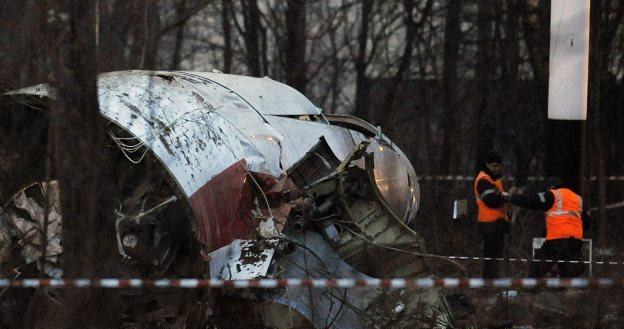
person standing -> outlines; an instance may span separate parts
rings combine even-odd
[[[546,240],[541,247],[535,254],[535,258],[541,260],[557,260],[580,261],[583,235],[583,202],[581,197],[570,189],[563,187],[560,179],[556,177],[549,177],[546,181],[545,191],[534,194],[527,194],[511,193],[503,197],[513,204],[524,208],[545,211],[546,231]],[[560,277],[574,277],[580,275],[584,269],[581,263],[556,263]],[[546,262],[532,262],[529,272],[529,277],[536,278],[544,276],[555,264]]]
[[[484,258],[502,258],[504,251],[505,234],[509,232],[509,219],[507,213],[506,205],[503,195],[505,194],[501,177],[502,173],[502,156],[498,153],[494,151],[489,151],[482,163],[481,169],[476,178],[474,184],[474,189],[475,197],[478,208],[478,229],[483,241],[483,254]],[[484,260],[483,265],[483,278],[495,278],[499,277],[499,262],[496,260]]]

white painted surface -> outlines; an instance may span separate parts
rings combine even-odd
[[[335,155],[342,161],[361,140],[368,140],[372,143],[368,150],[375,153],[375,174],[380,182],[390,183],[398,188],[387,189],[382,185],[383,195],[392,201],[396,215],[409,221],[415,215],[419,200],[418,182],[413,168],[403,153],[394,145],[396,153],[360,133],[323,122],[301,120],[295,117],[317,114],[321,111],[296,90],[267,78],[256,78],[215,73],[169,72],[155,71],[122,71],[100,74],[98,81],[98,99],[102,114],[131,133],[134,138],[122,140],[125,144],[134,145],[141,143],[149,148],[165,166],[187,197],[191,196],[215,176],[236,162],[245,159],[248,170],[269,174],[277,179],[324,136]],[[47,97],[50,92],[46,85],[38,85],[9,93],[14,95]],[[139,148],[139,152],[127,154],[137,161],[145,148]]]
[[[585,120],[587,115],[587,100],[589,49],[589,26],[590,0],[551,0],[550,52],[550,66],[548,108],[548,118],[559,120]]]
[[[250,170],[266,173],[278,177],[281,172],[279,161],[281,149],[276,141],[282,137],[265,122],[260,115],[237,96],[221,86],[210,82],[196,83],[182,79],[174,73],[118,72],[100,76],[99,82],[99,101],[102,114],[126,129],[137,139],[124,141],[133,144],[141,142],[148,146],[165,165],[179,184],[188,198],[216,175],[241,159],[245,159]],[[254,139],[255,136],[264,136],[264,139]]]
[[[317,115],[321,113],[321,109],[315,106],[303,95],[298,91],[288,85],[278,82],[267,77],[261,78],[237,75],[219,73],[203,72],[177,72],[180,74],[186,74],[207,79],[224,87],[237,94],[262,114],[283,115]]]
[[[236,239],[231,244],[213,251],[210,255],[211,259],[210,264],[210,274],[212,279],[237,280],[257,279],[266,276],[277,245],[277,239],[271,240],[244,240]],[[253,247],[258,243],[262,245]]]

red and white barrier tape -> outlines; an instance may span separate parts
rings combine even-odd
[[[481,261],[485,260],[490,261],[499,261],[522,262],[532,262],[555,263],[585,264],[608,265],[624,265],[624,261],[592,261],[594,262],[577,260],[578,261],[570,260],[544,259],[513,258],[495,258],[487,257],[465,256],[443,256],[443,257],[454,260],[468,260]]]
[[[467,175],[423,175],[418,177],[420,181],[421,180],[430,181],[434,180],[445,181],[473,181],[475,178],[475,176]],[[624,176],[606,176],[604,180],[611,181],[624,181]],[[530,176],[526,178],[529,181],[541,181],[545,180],[545,176]],[[513,176],[502,177],[505,181],[514,181],[516,178]],[[598,176],[592,176],[588,178],[591,181],[598,181]]]
[[[539,279],[527,278],[507,278],[493,279],[471,278],[442,278],[400,279],[264,279],[242,280],[164,279],[153,280],[141,279],[75,279],[67,280],[45,279],[0,280],[0,288],[37,288],[41,287],[62,288],[107,288],[111,289],[120,288],[182,288],[186,289],[205,288],[253,288],[270,289],[286,287],[337,288],[415,288],[424,289],[438,287],[457,289],[510,288],[593,288],[624,287],[624,279],[596,278],[589,279],[581,278],[562,279],[556,278]]]

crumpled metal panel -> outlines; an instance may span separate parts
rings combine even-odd
[[[391,311],[400,305],[406,306],[401,315],[405,318],[420,319],[427,313],[434,312],[434,317],[440,316],[438,312],[443,313],[444,305],[437,289],[411,289],[407,290],[375,288],[357,289],[287,287],[282,290],[266,290],[260,298],[289,306],[298,311],[317,328],[346,328],[353,329],[378,327],[382,328],[399,327],[422,328],[428,325],[406,325],[388,322],[397,316]],[[301,279],[306,278],[345,278],[374,279],[359,272],[346,263],[321,235],[311,230],[302,233],[291,230],[284,230],[286,235],[300,246],[291,254],[278,259],[278,266],[282,271],[281,276],[285,278]],[[423,304],[428,306],[427,310],[422,309]],[[444,323],[445,319],[441,318],[440,323]],[[446,326],[431,326],[441,328]]]
[[[356,145],[348,130],[343,128],[319,122],[304,121],[295,119],[275,116],[265,116],[265,118],[271,126],[279,132],[284,138],[281,144],[283,151],[283,155],[281,163],[283,168],[289,168],[306,154],[318,141],[321,136],[324,136],[328,144],[338,159],[343,160]]]
[[[185,74],[208,79],[230,90],[234,93],[238,95],[247,102],[261,114],[280,115],[317,115],[321,114],[321,109],[313,105],[308,99],[295,89],[285,84],[278,82],[267,77],[261,78],[252,77],[219,73],[199,72],[182,72]]]
[[[196,216],[197,222],[198,239],[210,251],[226,246],[234,239],[250,239],[254,236],[252,211],[253,203],[252,188],[250,184],[245,160],[237,162],[212,179],[189,198],[189,202]]]
[[[10,228],[4,214],[0,208],[0,263],[4,262],[9,259],[11,255],[12,245],[12,240]]]
[[[8,92],[3,95],[10,97],[14,97],[12,96],[18,97],[22,95],[37,96],[42,98],[50,96],[50,87],[46,84],[38,84],[40,85],[31,86],[20,89],[13,91]]]
[[[357,143],[367,139],[375,146],[387,145],[397,153],[399,159],[403,162],[401,167],[404,166],[407,171],[409,189],[408,198],[409,202],[404,217],[398,208],[395,214],[402,218],[407,224],[414,218],[417,211],[420,200],[420,190],[418,181],[418,177],[411,163],[402,151],[385,135],[381,131],[381,127],[375,127],[369,123],[356,117],[346,115],[332,114],[326,114],[325,118],[332,124],[349,129]],[[405,195],[399,186],[396,190],[392,188],[382,192],[384,196],[389,202],[392,197],[391,194]],[[382,155],[376,155],[376,167],[380,166],[379,162],[388,162],[382,160]],[[377,171],[374,173],[379,176],[383,176],[383,172]],[[370,151],[374,151],[373,147]]]
[[[356,144],[367,140],[371,143],[366,151],[374,153],[374,171],[377,185],[382,195],[395,215],[408,223],[415,217],[420,201],[420,190],[417,176],[413,167],[409,160],[401,150],[395,145],[390,145],[375,138],[367,137],[358,132],[351,131],[352,137]],[[361,160],[354,162],[361,168],[365,168],[363,161]],[[383,136],[384,140],[388,141],[387,137]]]
[[[236,239],[230,244],[220,248],[210,253],[210,274],[212,279],[239,280],[254,279],[264,277],[267,273],[271,262],[275,253],[275,248],[277,244],[277,239],[269,240],[244,240]]]
[[[343,222],[352,222],[359,233],[345,225],[340,238],[339,253],[348,262],[363,272],[379,277],[400,277],[405,278],[429,276],[432,272],[427,263],[427,259],[419,255],[426,252],[422,238],[408,227],[392,213],[375,185],[376,178],[372,170],[373,157],[370,153],[365,155],[366,171],[356,167],[352,167],[347,170],[350,176],[357,177],[366,182],[366,193],[361,193],[360,197],[348,202],[342,201],[343,215]],[[347,190],[344,182],[340,179],[337,190],[340,194]],[[374,259],[369,258],[371,254],[375,255]],[[347,198],[339,198],[340,201]]]
[[[370,147],[370,141],[363,141],[338,165],[326,164],[330,172],[323,178],[317,179],[317,172],[327,170],[317,163],[322,150],[329,148],[322,138],[309,153],[293,167],[288,169],[290,176],[304,192],[311,208],[302,212],[312,222],[316,222],[314,210],[322,208],[314,199],[327,200],[334,196],[340,206],[331,212],[320,211],[316,214],[322,218],[332,217],[332,213],[337,214],[337,220],[316,226],[317,230],[323,228],[325,245],[308,241],[298,242],[317,259],[305,259],[301,262],[289,261],[296,266],[290,276],[305,275],[312,277],[338,275],[339,269],[325,268],[328,255],[335,255],[324,248],[330,241],[340,260],[346,262],[355,273],[348,273],[349,277],[368,275],[383,278],[402,278],[427,277],[433,274],[423,254],[425,250],[421,237],[409,228],[393,214],[384,200],[375,181],[373,153],[365,153]],[[446,309],[444,300],[437,289],[410,291],[409,297],[401,292],[402,299],[392,300],[392,294],[378,290],[373,294],[361,296],[348,296],[349,290],[345,291],[342,299],[338,299],[335,293],[324,291],[320,293],[308,292],[300,288],[296,296],[287,296],[281,301],[298,310],[318,327],[330,327],[344,315],[347,319],[344,323],[336,324],[337,328],[386,327],[386,323],[372,323],[381,318],[393,317],[394,308],[385,311],[391,314],[382,315],[381,305],[374,305],[374,299],[382,300],[386,307],[394,301],[399,305],[411,305],[408,312],[416,312],[420,318],[429,317],[432,323],[449,322],[451,318]],[[396,321],[391,327],[409,328],[414,327],[432,327],[421,322],[400,324]],[[332,312],[332,307],[337,304],[348,307],[355,314]],[[340,226],[339,238],[334,239],[325,231]],[[351,162],[364,156],[365,169],[360,168]],[[417,310],[414,301],[432,308]],[[306,267],[316,262],[322,269]],[[313,236],[307,231],[299,234],[309,238]],[[324,303],[317,307],[318,301],[327,301],[328,309]],[[287,233],[289,237],[298,233],[292,231]],[[371,310],[376,315],[365,314]],[[322,319],[315,318],[320,314]],[[325,323],[319,323],[323,318]]]
[[[312,148],[296,163],[287,169],[287,175],[299,188],[303,188],[332,173],[341,163],[335,156],[331,150],[324,137],[321,137],[316,145]]]
[[[165,165],[180,185],[185,194],[189,197],[216,175],[241,159],[245,159],[250,170],[259,172],[270,173],[277,178],[281,172],[279,161],[281,151],[278,142],[280,136],[262,118],[258,113],[239,98],[232,95],[230,91],[215,83],[205,82],[198,84],[180,77],[176,73],[143,72],[129,71],[101,75],[99,82],[99,99],[102,114],[126,129],[138,139],[134,143],[145,143]]]
[[[292,88],[267,78],[256,78],[213,73],[130,71],[101,74],[99,80],[99,102],[102,113],[116,123],[128,130],[136,139],[123,141],[127,143],[144,143],[164,163],[187,197],[191,196],[215,176],[239,160],[245,159],[249,170],[269,174],[276,178],[305,154],[318,140],[319,136],[324,136],[336,156],[342,160],[356,144],[363,140],[375,140],[358,132],[320,122],[304,121],[275,115],[295,115],[318,114],[317,109],[302,95]],[[386,161],[383,152],[376,151],[376,176],[389,187],[382,190],[384,197],[392,202],[392,208],[398,216],[408,221],[415,215],[419,200],[419,192],[417,178],[411,165],[397,147],[392,146],[402,160],[397,164],[407,170],[411,183],[395,180],[400,178],[387,176],[388,168],[396,168],[397,161]],[[25,95],[43,97],[49,94],[48,86],[39,85],[12,92],[6,96],[18,97]]]
[[[59,211],[60,207],[60,192],[56,181],[33,184],[16,193],[11,200],[7,203],[3,213],[0,213],[0,264],[10,259],[10,249],[21,245],[21,255],[29,263],[36,262],[38,268],[53,278],[60,278],[63,273],[58,259],[62,254],[61,236],[62,232],[62,217]],[[46,236],[46,258],[41,260],[43,240],[42,230],[46,216],[48,221]],[[27,191],[31,194],[40,194],[38,199],[44,199],[39,201],[32,197],[27,195]],[[50,203],[46,208],[45,200]],[[11,243],[14,238],[18,243]],[[46,200],[46,193],[49,193]]]
[[[117,140],[122,147],[144,145],[163,163],[190,202],[200,225],[205,224],[200,231],[200,239],[211,251],[236,239],[244,239],[253,231],[248,227],[237,232],[240,226],[222,227],[205,220],[211,218],[227,225],[232,213],[221,216],[217,214],[224,198],[212,198],[220,193],[215,184],[233,187],[233,194],[240,200],[244,193],[237,184],[228,184],[228,180],[215,180],[219,174],[228,173],[240,180],[251,172],[265,174],[277,179],[324,136],[329,146],[338,159],[343,160],[362,139],[371,141],[370,151],[375,152],[375,175],[382,183],[391,185],[405,175],[412,181],[389,187],[385,199],[399,198],[394,206],[399,217],[414,215],[406,208],[415,209],[414,194],[405,193],[418,184],[413,169],[403,154],[394,146],[396,153],[374,148],[385,148],[384,144],[355,131],[321,122],[305,121],[283,116],[316,115],[321,111],[294,89],[269,79],[245,77],[213,73],[126,71],[101,74],[98,81],[100,109],[103,115],[129,132],[132,137]],[[354,289],[344,291],[290,287],[280,291],[267,291],[267,298],[297,309],[317,327],[364,328],[370,325],[362,315],[382,293],[378,290]],[[348,265],[341,258],[318,233],[309,231],[303,234],[290,232],[289,236],[303,243],[294,253],[279,260],[283,270],[282,277],[298,278],[311,277],[326,278],[330,276],[367,278]],[[50,93],[44,84],[14,92],[8,97],[31,96],[44,98]],[[427,304],[434,304],[439,298],[432,295]]]
[[[368,301],[380,292],[378,288],[364,289],[319,289],[303,287],[287,287],[283,290],[275,292],[266,292],[262,299],[268,300],[292,307],[313,323],[316,328],[325,328],[329,326],[336,328],[365,328],[366,326],[358,315],[358,311],[365,311]],[[346,278],[371,279],[349,266],[318,233],[309,230],[303,233],[292,231],[286,231],[286,236],[307,248],[298,247],[295,252],[278,260],[278,264],[283,270],[282,277],[295,279],[314,278],[327,278],[332,276]],[[346,306],[341,304],[340,300],[348,301],[350,305]]]

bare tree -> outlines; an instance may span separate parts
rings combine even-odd
[[[49,66],[47,62],[47,54],[40,45],[50,41],[45,38],[47,18],[46,8],[43,4],[32,1],[21,1],[19,2],[1,2],[0,7],[0,64],[3,68],[0,73],[0,90],[4,92],[22,86],[43,81],[49,72]]]
[[[157,2],[153,0],[144,0],[143,15],[143,26],[142,45],[139,66],[140,68],[152,70],[156,69],[156,60],[158,55],[157,53],[159,48],[158,45],[160,41],[159,33],[161,26],[159,11],[159,6]]]
[[[112,166],[110,152],[105,143],[106,135],[104,122],[99,113],[96,79],[97,71],[95,32],[95,2],[91,0],[74,0],[58,6],[56,10],[61,40],[53,50],[54,64],[51,83],[57,92],[50,113],[49,141],[52,152],[53,174],[59,181],[63,219],[63,266],[64,278],[101,277],[109,275],[106,260],[115,254],[115,247],[110,242],[115,240],[113,213],[113,184],[106,179],[110,176]],[[102,307],[99,302],[103,295],[101,291],[67,290],[67,315],[57,313],[57,318],[68,328],[86,327],[107,320],[113,307]],[[59,19],[62,14],[67,15],[68,19]]]
[[[230,22],[232,13],[231,14],[232,8],[230,0],[222,0],[221,7],[221,17],[223,37],[224,41],[223,50],[223,66],[222,71],[225,73],[232,73],[232,37],[231,26]]]
[[[597,200],[598,208],[597,220],[599,228],[596,237],[604,246],[609,243],[608,234],[612,229],[612,222],[607,219],[606,207],[607,201],[607,186],[606,181],[608,156],[605,146],[606,142],[604,128],[606,126],[604,110],[601,106],[605,99],[604,90],[604,85],[609,75],[607,68],[614,40],[619,27],[622,23],[624,18],[624,2],[598,1],[592,4],[590,22],[590,70],[589,77],[590,81],[589,100],[589,130],[587,138],[591,141],[587,148],[591,151],[593,162],[588,164],[594,166],[598,180],[598,196]]]
[[[360,14],[360,26],[357,38],[357,46],[358,44],[357,56],[355,60],[356,83],[355,108],[354,114],[362,119],[370,121],[371,115],[368,104],[368,95],[370,88],[369,82],[366,75],[366,71],[371,57],[367,57],[369,34],[369,26],[371,19],[374,2],[374,0],[362,0]]]
[[[244,23],[244,30],[240,29],[239,30],[243,36],[246,53],[246,60],[249,74],[257,77],[262,75],[260,45],[260,36],[258,32],[261,26],[260,19],[260,10],[258,6],[257,0],[244,0],[242,3],[242,12]]]
[[[456,131],[455,119],[458,107],[457,98],[457,76],[459,49],[461,39],[460,20],[462,7],[460,0],[450,0],[447,5],[446,12],[446,17],[444,43],[443,72],[443,77],[442,86],[445,99],[444,109],[443,134],[441,145],[439,169],[441,174],[449,172],[450,167],[454,160],[452,149],[453,141],[450,139],[460,131]]]
[[[306,82],[306,4],[307,0],[290,0],[288,3],[286,13],[287,38],[286,53],[286,83],[305,94]]]
[[[375,117],[375,120],[381,125],[390,123],[384,119],[396,116],[395,112],[397,104],[396,97],[411,66],[417,35],[424,24],[430,17],[433,1],[428,0],[424,5],[418,23],[415,19],[417,8],[415,0],[403,0],[404,13],[405,39],[403,51],[398,61],[399,64],[395,73],[390,80],[390,84],[386,88],[382,106],[385,110],[384,116]]]
[[[175,28],[176,32],[174,46],[174,48],[169,67],[172,71],[173,70],[179,69],[181,60],[181,55],[184,38],[185,24],[187,20],[184,20],[182,24]],[[174,3],[176,16],[176,20],[180,20],[185,12],[187,4],[187,0],[179,0],[181,1]]]
[[[488,151],[493,149],[494,145],[494,136],[496,128],[495,123],[495,112],[492,107],[492,84],[496,67],[494,61],[494,29],[493,25],[494,7],[491,3],[479,2],[478,6],[477,25],[477,59],[475,72],[477,81],[479,81],[478,96],[476,103],[475,123],[476,125],[474,138],[476,151],[475,158],[478,161],[483,158]]]

